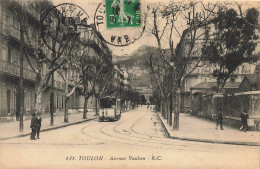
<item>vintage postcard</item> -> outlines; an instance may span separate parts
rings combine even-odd
[[[256,1],[227,1],[159,0],[0,0],[0,169],[137,169],[206,169],[210,168],[225,169],[260,169],[260,60],[260,3]]]

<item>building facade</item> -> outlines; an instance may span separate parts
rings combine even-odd
[[[188,68],[188,72],[193,69],[196,64],[196,68],[189,74],[187,76],[184,80],[182,85],[181,94],[182,92],[181,97],[182,101],[181,110],[185,112],[190,111],[191,111],[192,100],[192,96],[193,94],[191,88],[198,86],[203,83],[204,84],[208,83],[208,85],[213,84],[211,83],[216,83],[216,78],[212,76],[214,70],[213,66],[208,64],[208,63],[201,60],[201,53],[196,50],[195,50],[196,52],[191,58],[191,63]],[[241,83],[245,75],[249,75],[254,73],[256,68],[257,63],[250,64],[248,63],[244,63],[244,64],[240,66],[232,73],[230,77],[227,81],[229,83]],[[197,30],[197,36],[202,36],[202,38],[199,38],[195,43],[196,48],[194,49],[200,48],[203,46],[200,46],[204,43],[205,39],[205,36],[203,39],[203,28]],[[190,31],[184,31],[183,36],[183,42],[187,49],[184,50],[184,53],[188,51],[189,49],[189,45],[185,45],[190,41]],[[208,27],[209,34],[213,34],[214,30],[213,25],[210,24]],[[255,53],[259,53],[259,51],[260,43],[258,43],[256,48]],[[259,29],[257,33],[259,34]]]
[[[39,1],[26,2],[17,0],[11,1],[5,0],[1,0],[0,5],[0,53],[0,116],[2,117],[19,116],[20,112],[17,112],[17,107],[19,107],[18,97],[20,74],[21,43],[21,21],[25,25],[27,34],[24,37],[24,44],[28,48],[39,48],[47,58],[51,58],[51,51],[43,42],[41,38],[41,33],[39,28],[40,24],[40,11],[42,7]],[[32,57],[27,59],[24,54],[23,66],[24,88],[24,114],[29,115],[35,111],[36,95],[36,74],[32,67],[37,65],[37,60]],[[94,49],[92,54],[93,56],[106,57],[111,63],[112,59],[112,56],[110,51],[104,42],[102,42],[100,34],[94,29],[93,25],[89,25],[83,28],[85,32],[80,36],[88,42],[88,47]],[[54,72],[54,106],[57,113],[63,113],[65,106],[65,91],[66,87],[65,82],[60,73],[66,71],[63,67]],[[69,99],[68,108],[77,110],[84,105],[84,100],[82,104],[82,86],[79,85]],[[42,95],[42,113],[48,115],[50,111],[50,91],[51,81],[50,79]],[[42,77],[44,77],[48,71],[48,63],[43,63],[41,68]],[[70,81],[74,78],[67,67],[68,75],[67,80]],[[70,82],[67,86],[71,89],[76,85]],[[18,16],[26,16],[26,19],[22,20]],[[64,53],[61,57],[67,57]],[[91,98],[89,103],[92,103]]]

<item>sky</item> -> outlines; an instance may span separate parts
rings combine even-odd
[[[133,44],[123,47],[116,47],[108,44],[108,45],[111,50],[113,55],[119,56],[123,56],[129,54],[130,54],[141,46],[145,45],[152,46],[156,46],[156,43],[155,38],[151,37],[153,36],[148,36],[145,34],[143,34],[143,36]],[[90,18],[89,23],[94,23],[94,15],[99,3],[103,2],[101,1],[103,0],[53,0],[54,5],[57,5],[63,3],[73,3],[81,7],[86,11]]]
[[[136,41],[132,44],[128,46],[120,47],[113,46],[108,44],[108,45],[111,50],[113,55],[118,55],[116,56],[122,57],[131,53],[136,50],[140,47],[144,45],[151,46],[157,46],[157,43],[155,37],[149,33],[146,32],[141,36],[141,38]],[[52,0],[55,6],[56,5],[63,3],[72,3],[81,7],[86,11],[90,18],[89,23],[94,23],[94,15],[99,3],[103,2],[101,1],[103,0]],[[187,29],[187,21],[181,18],[180,18],[176,24],[176,26],[179,30],[180,34],[186,27]],[[179,35],[175,31],[174,33],[174,37],[173,42],[174,40],[174,46],[176,46],[180,39]],[[142,4],[143,3],[155,3],[162,2],[162,0],[145,0],[140,0]],[[260,6],[260,3],[255,1],[253,5],[252,4],[249,6],[256,6],[254,5]],[[149,24],[145,27],[149,29],[149,28]],[[147,22],[148,24],[149,22],[149,18]],[[169,0],[165,0],[168,1],[169,3]],[[186,1],[188,0],[183,0]]]

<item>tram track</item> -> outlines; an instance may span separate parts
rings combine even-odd
[[[101,140],[109,142],[125,144],[130,145],[135,145],[156,148],[165,148],[165,146],[170,146],[166,148],[169,149],[176,149],[176,147],[182,148],[178,150],[182,150],[185,146],[186,149],[188,146],[192,146],[196,148],[206,148],[207,150],[212,149],[208,146],[202,145],[203,146],[197,145],[193,145],[195,144],[189,143],[187,146],[187,142],[183,142],[183,144],[178,143],[178,145],[171,140],[167,139],[162,141],[163,140],[154,139],[141,137],[130,135],[126,135],[126,134],[119,131],[117,129],[120,125],[124,124],[128,121],[136,117],[136,113],[134,115],[122,121],[122,120],[111,129],[116,133],[124,136],[125,137],[116,136],[112,134],[105,131],[110,125],[111,123],[103,125],[103,126],[99,128],[99,132],[103,135],[107,136],[109,138],[102,138],[88,134],[87,135],[85,131],[86,127],[82,128],[81,131],[84,135]],[[147,112],[146,112],[133,123],[130,127],[131,128],[132,126],[132,130],[137,123],[141,121],[141,119],[145,116]],[[145,134],[140,134],[144,136],[150,136]],[[157,144],[155,145],[148,145],[147,143],[151,144]],[[133,142],[135,143],[130,143],[129,141]],[[168,142],[170,141],[171,143]],[[142,143],[144,144],[139,144]],[[160,145],[162,146],[157,146]]]

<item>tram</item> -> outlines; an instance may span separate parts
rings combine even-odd
[[[108,96],[100,98],[100,102],[99,117],[99,121],[112,120],[119,120],[121,116],[121,103],[120,99],[118,99],[114,97],[110,96]]]

